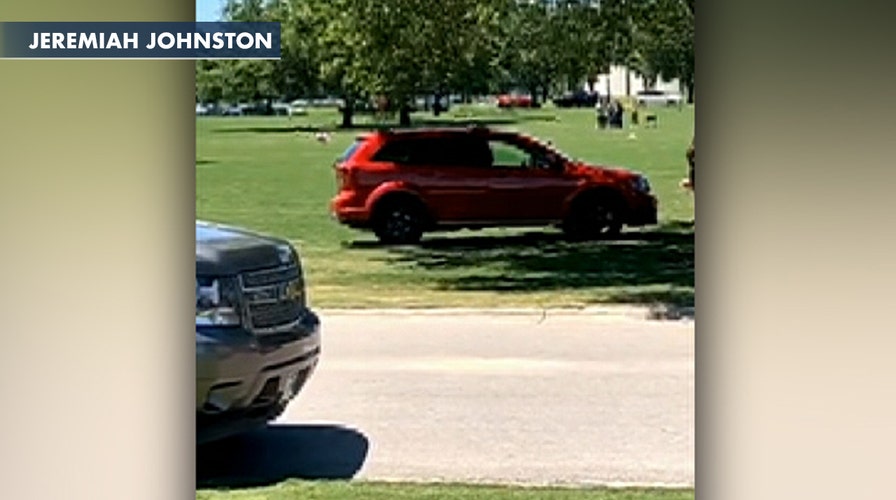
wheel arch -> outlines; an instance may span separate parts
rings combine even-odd
[[[384,207],[394,203],[407,203],[412,204],[420,208],[424,216],[426,224],[429,225],[435,221],[432,212],[419,193],[411,187],[403,184],[395,183],[391,183],[382,185],[374,191],[368,199],[367,207],[372,221],[376,219],[380,210]]]
[[[599,198],[612,200],[624,207],[626,207],[625,198],[620,189],[608,184],[592,185],[584,186],[573,193],[565,200],[562,213],[563,217],[566,218],[578,204],[585,200]]]

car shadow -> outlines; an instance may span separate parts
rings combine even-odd
[[[284,134],[295,133],[309,133],[332,132],[338,129],[335,127],[324,127],[309,125],[295,125],[285,124],[282,126],[265,126],[243,127],[236,127],[218,128],[213,130],[214,133],[256,133],[260,134],[271,133],[280,133]]]
[[[694,231],[687,223],[671,223],[655,230],[626,232],[610,240],[581,242],[572,242],[556,231],[544,230],[503,235],[435,235],[425,238],[419,245],[386,247],[368,239],[346,243],[347,248],[362,250],[376,248],[387,250],[385,261],[390,264],[430,272],[427,279],[442,290],[510,292],[554,291],[574,289],[595,289],[606,300],[623,303],[681,306],[694,306]]]
[[[219,488],[242,488],[271,485],[290,479],[350,479],[360,470],[366,459],[369,448],[369,442],[366,436],[357,430],[337,425],[289,425],[273,424],[261,430],[197,447],[196,472],[196,489]]]

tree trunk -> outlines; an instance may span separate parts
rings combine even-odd
[[[411,125],[410,110],[408,104],[402,104],[400,108],[399,117],[399,126],[404,127],[408,127]]]
[[[441,96],[442,98],[441,92],[437,92],[433,97],[433,106],[432,104],[433,115],[437,117],[441,114],[442,109],[441,100]]]
[[[342,111],[342,121],[341,128],[353,128],[353,100],[346,98],[344,100],[344,105]]]

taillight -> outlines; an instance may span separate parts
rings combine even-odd
[[[340,166],[336,166],[337,184],[340,190],[348,189],[352,187],[352,177],[350,168]]]

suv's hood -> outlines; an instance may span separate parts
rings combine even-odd
[[[196,275],[231,275],[248,270],[279,266],[292,261],[293,257],[293,248],[284,240],[258,234],[239,228],[215,224],[196,220]]]
[[[623,180],[633,178],[636,174],[628,169],[621,167],[613,167],[590,164],[582,162],[574,162],[571,166],[571,171],[576,175],[587,177],[597,180]]]

